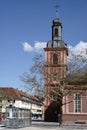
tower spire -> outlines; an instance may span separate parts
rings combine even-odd
[[[57,5],[55,6],[56,10],[56,18],[58,18],[58,10],[59,6]]]

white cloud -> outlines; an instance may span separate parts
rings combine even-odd
[[[69,53],[68,60],[68,69],[69,67],[72,68],[72,70],[75,70],[81,68],[86,65],[87,65],[87,42],[80,41],[76,46],[68,46]],[[73,67],[70,67],[71,66]]]
[[[41,42],[37,41],[36,43],[35,41],[34,48],[38,50],[41,49],[45,48],[46,46],[46,42]]]
[[[68,46],[69,53],[70,57],[71,55],[80,56],[86,59],[87,59],[87,42],[80,41],[77,45],[73,47],[74,46]]]
[[[27,42],[24,42],[22,43],[24,51],[27,52],[33,51],[33,47]]]
[[[74,46],[68,45],[69,57],[69,59],[73,59],[73,55],[76,56],[82,57],[83,59],[87,59],[87,42],[80,41],[77,45],[76,43],[76,46]],[[35,51],[39,51],[44,48],[46,47],[46,42],[43,42],[35,41],[34,46],[31,46],[28,42],[24,42],[22,43],[24,51],[27,52]]]
[[[46,47],[46,42],[42,42],[36,41],[34,44],[34,46],[31,46],[28,42],[24,42],[22,43],[23,47],[23,50],[26,52],[37,51],[42,49]]]

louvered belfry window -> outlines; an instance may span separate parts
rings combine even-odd
[[[53,64],[58,64],[58,56],[59,55],[55,54],[53,56]]]

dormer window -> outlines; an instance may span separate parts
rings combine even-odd
[[[58,56],[59,55],[55,54],[53,56],[53,64],[58,64]]]

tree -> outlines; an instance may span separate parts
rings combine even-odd
[[[39,55],[35,55],[35,57],[33,59],[34,64],[30,69],[29,73],[27,72],[22,75],[21,78],[22,81],[28,85],[24,87],[34,92],[35,95],[42,96],[46,98],[48,98],[52,101],[58,103],[56,104],[60,105],[60,110],[62,116],[62,106],[69,103],[73,101],[74,100],[66,100],[66,97],[68,97],[78,93],[80,94],[84,93],[85,90],[87,90],[87,86],[85,87],[78,88],[78,84],[82,85],[81,84],[81,83],[85,85],[87,84],[86,80],[87,76],[87,73],[85,73],[87,68],[87,65],[83,70],[83,76],[82,73],[82,66],[83,68],[85,64],[86,66],[86,59],[79,55],[75,55],[73,54],[68,62],[68,70],[66,74],[66,72],[62,72],[60,77],[57,77],[57,75],[52,75],[51,73],[47,73],[46,70],[45,68],[44,70],[44,66],[47,65],[49,66],[50,65],[49,63],[45,63],[43,56],[44,55],[38,54]],[[44,81],[45,81],[49,82],[47,83],[49,87],[50,91],[45,88],[44,90]],[[59,122],[62,123],[62,122],[63,121]]]
[[[19,78],[21,78],[21,82],[22,81],[25,83],[24,88],[27,89],[28,92],[32,92],[33,95],[40,96],[42,97],[43,96],[44,86],[44,59],[43,55],[39,54],[36,54],[34,58],[33,59],[33,65],[29,70],[29,72],[24,72],[22,76]]]

